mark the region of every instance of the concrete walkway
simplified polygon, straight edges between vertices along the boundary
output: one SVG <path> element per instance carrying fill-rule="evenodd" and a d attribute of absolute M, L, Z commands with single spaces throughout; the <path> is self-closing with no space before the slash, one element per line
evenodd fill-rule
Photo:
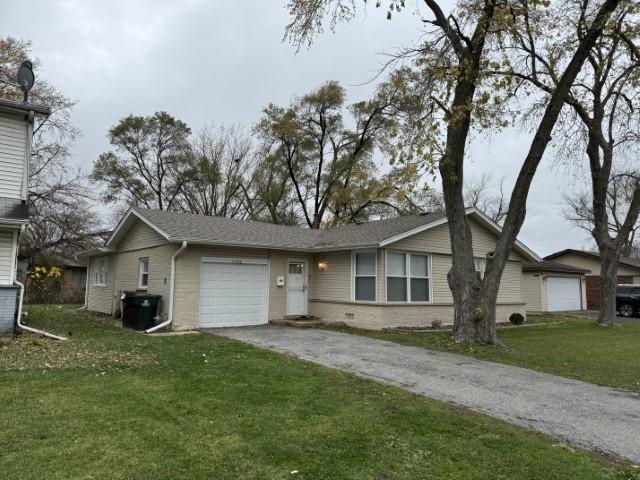
<path fill-rule="evenodd" d="M 364 337 L 330 331 L 267 326 L 223 329 L 213 329 L 214 333 L 310 361 L 396 386 L 428 397 L 460 405 L 512 423 L 528 427 L 561 439 L 576 446 L 608 453 L 640 463 L 640 394 L 600 386 L 521 368 L 477 360 L 466 356 L 432 351 Z"/>

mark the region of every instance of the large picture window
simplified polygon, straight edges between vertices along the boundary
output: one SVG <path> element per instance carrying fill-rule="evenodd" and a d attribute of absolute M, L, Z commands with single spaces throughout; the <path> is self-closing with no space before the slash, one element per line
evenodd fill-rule
<path fill-rule="evenodd" d="M 376 255 L 375 251 L 364 251 L 362 252 L 354 252 L 354 300 L 361 301 L 376 302 Z"/>
<path fill-rule="evenodd" d="M 430 302 L 430 264 L 428 255 L 399 252 L 387 252 L 387 302 Z"/>
<path fill-rule="evenodd" d="M 106 286 L 107 282 L 108 257 L 103 257 L 93 260 L 93 286 Z"/>

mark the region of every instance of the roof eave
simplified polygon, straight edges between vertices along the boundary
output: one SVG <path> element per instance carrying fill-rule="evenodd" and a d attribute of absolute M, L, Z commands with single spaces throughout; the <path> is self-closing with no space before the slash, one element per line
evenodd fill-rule
<path fill-rule="evenodd" d="M 3 98 L 0 98 L 0 111 L 8 111 L 14 113 L 26 113 L 33 112 L 37 114 L 44 115 L 51 115 L 51 110 L 49 107 L 11 100 Z"/>

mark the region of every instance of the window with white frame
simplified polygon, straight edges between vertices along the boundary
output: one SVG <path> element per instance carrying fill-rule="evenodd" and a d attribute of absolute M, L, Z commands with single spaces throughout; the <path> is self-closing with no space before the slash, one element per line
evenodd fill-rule
<path fill-rule="evenodd" d="M 360 252 L 354 252 L 353 262 L 354 266 L 354 299 L 358 301 L 376 302 L 376 255 L 375 251 L 362 251 Z"/>
<path fill-rule="evenodd" d="M 430 302 L 430 266 L 429 255 L 400 252 L 387 252 L 387 302 Z"/>
<path fill-rule="evenodd" d="M 149 257 L 143 257 L 139 259 L 139 276 L 138 289 L 145 289 L 148 287 L 149 277 Z"/>
<path fill-rule="evenodd" d="M 387 257 L 387 302 L 406 302 L 408 297 L 407 272 L 407 254 L 399 252 L 388 252 Z"/>
<path fill-rule="evenodd" d="M 102 257 L 93 260 L 93 286 L 106 286 L 107 282 L 108 261 L 108 257 Z"/>
<path fill-rule="evenodd" d="M 485 274 L 486 268 L 486 258 L 480 257 L 474 257 L 474 261 L 475 271 L 479 273 L 481 279 L 483 279 Z"/>

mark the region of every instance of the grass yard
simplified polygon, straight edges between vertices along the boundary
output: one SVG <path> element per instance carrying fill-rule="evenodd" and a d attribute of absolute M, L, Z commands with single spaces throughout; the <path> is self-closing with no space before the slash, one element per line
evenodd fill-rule
<path fill-rule="evenodd" d="M 636 469 L 552 442 L 548 438 L 487 417 L 430 400 L 390 387 L 208 334 L 151 337 L 114 327 L 107 320 L 52 307 L 32 309 L 29 323 L 70 336 L 70 341 L 59 343 L 27 335 L 0 351 L 0 477 L 7 480 L 48 479 L 368 479 L 375 480 L 424 479 L 640 479 Z"/>
<path fill-rule="evenodd" d="M 370 331 L 341 327 L 337 330 L 424 348 L 464 354 L 483 359 L 527 368 L 604 385 L 640 391 L 640 322 L 623 322 L 611 329 L 597 326 L 593 320 L 541 315 L 530 315 L 533 323 L 553 322 L 552 323 L 520 328 L 503 328 L 498 331 L 498 336 L 504 344 L 504 348 L 496 347 L 471 346 L 454 342 L 450 334 L 445 332 L 431 333 L 391 333 Z"/>

